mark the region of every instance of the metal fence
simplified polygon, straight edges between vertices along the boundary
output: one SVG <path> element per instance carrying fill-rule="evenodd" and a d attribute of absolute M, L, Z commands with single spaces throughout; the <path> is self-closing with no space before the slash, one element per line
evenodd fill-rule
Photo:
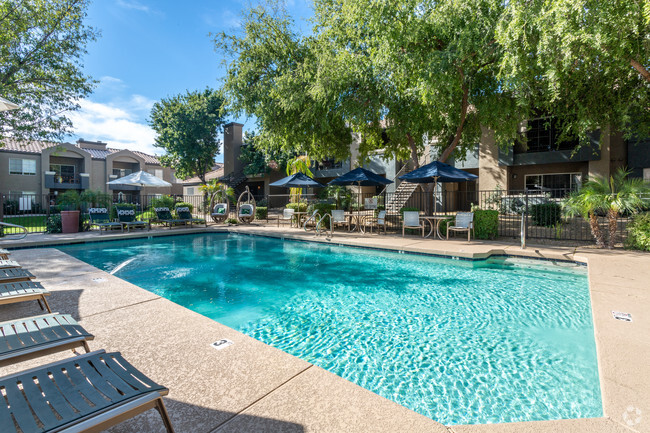
<path fill-rule="evenodd" d="M 387 210 L 387 226 L 390 231 L 401 232 L 401 211 L 406 210 L 416 210 L 425 215 L 448 215 L 452 217 L 457 212 L 475 209 L 498 210 L 498 236 L 508 238 L 520 238 L 523 222 L 528 238 L 593 242 L 589 223 L 582 218 L 566 216 L 562 211 L 561 203 L 571 191 L 564 190 L 531 191 L 527 190 L 513 191 L 494 190 L 490 191 L 468 191 L 439 188 L 437 192 L 422 190 L 403 195 L 399 192 L 376 195 L 372 193 L 356 194 L 352 193 L 336 198 L 323 198 L 309 193 L 300 199 L 309 203 L 330 203 L 338 208 L 356 212 L 367 217 L 373 216 L 380 210 Z M 61 196 L 44 195 L 0 194 L 0 221 L 24 226 L 32 233 L 46 232 L 48 216 L 61 212 Z M 120 193 L 103 197 L 104 202 L 99 205 L 109 208 L 126 203 L 134 206 L 139 217 L 143 219 L 156 218 L 152 207 L 164 205 L 172 207 L 179 202 L 192 204 L 194 216 L 209 216 L 209 205 L 203 195 L 181 195 L 169 196 Z M 271 218 L 279 213 L 293 198 L 288 194 L 255 197 L 258 206 L 268 207 Z M 618 219 L 617 227 L 619 239 L 625 239 L 628 218 L 624 216 Z M 83 214 L 93 203 L 81 203 L 80 208 Z M 15 229 L 5 228 L 0 235 L 14 233 Z M 607 222 L 601 217 L 602 230 L 607 231 Z M 235 217 L 234 210 L 235 206 L 231 206 L 231 217 Z"/>

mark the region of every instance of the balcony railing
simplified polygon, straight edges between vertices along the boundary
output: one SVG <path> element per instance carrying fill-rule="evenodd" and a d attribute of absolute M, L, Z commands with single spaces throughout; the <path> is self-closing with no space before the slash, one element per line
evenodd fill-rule
<path fill-rule="evenodd" d="M 55 174 L 54 177 L 54 183 L 63 184 L 70 184 L 81 183 L 80 178 L 80 176 L 76 175 L 65 175 Z"/>

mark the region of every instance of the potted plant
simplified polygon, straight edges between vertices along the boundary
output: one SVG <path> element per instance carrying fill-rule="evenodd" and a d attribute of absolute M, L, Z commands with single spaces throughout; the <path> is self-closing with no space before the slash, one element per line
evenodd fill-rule
<path fill-rule="evenodd" d="M 70 190 L 60 196 L 58 202 L 58 206 L 61 212 L 62 233 L 77 233 L 79 230 L 79 224 L 80 206 L 81 202 L 79 194 L 76 191 Z"/>

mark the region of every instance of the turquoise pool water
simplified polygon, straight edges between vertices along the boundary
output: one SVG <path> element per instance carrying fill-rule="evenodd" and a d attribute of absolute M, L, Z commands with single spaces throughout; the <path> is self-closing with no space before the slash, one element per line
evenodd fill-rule
<path fill-rule="evenodd" d="M 444 424 L 489 423 L 603 416 L 602 410 L 586 268 L 538 261 L 496 258 L 486 261 L 472 262 L 239 235 L 207 234 L 106 242 L 60 247 L 63 251 L 108 272 L 127 262 L 115 275 L 278 348 L 324 368 L 363 387 Z"/>

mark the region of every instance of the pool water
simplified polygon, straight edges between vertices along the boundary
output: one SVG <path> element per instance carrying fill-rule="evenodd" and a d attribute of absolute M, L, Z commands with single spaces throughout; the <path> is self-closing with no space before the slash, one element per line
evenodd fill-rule
<path fill-rule="evenodd" d="M 201 234 L 106 242 L 60 247 L 65 252 L 108 272 L 119 269 L 114 275 L 334 373 L 365 388 L 444 424 L 473 424 L 603 416 L 586 268 L 563 263 L 497 258 L 475 262 L 232 234 Z"/>

